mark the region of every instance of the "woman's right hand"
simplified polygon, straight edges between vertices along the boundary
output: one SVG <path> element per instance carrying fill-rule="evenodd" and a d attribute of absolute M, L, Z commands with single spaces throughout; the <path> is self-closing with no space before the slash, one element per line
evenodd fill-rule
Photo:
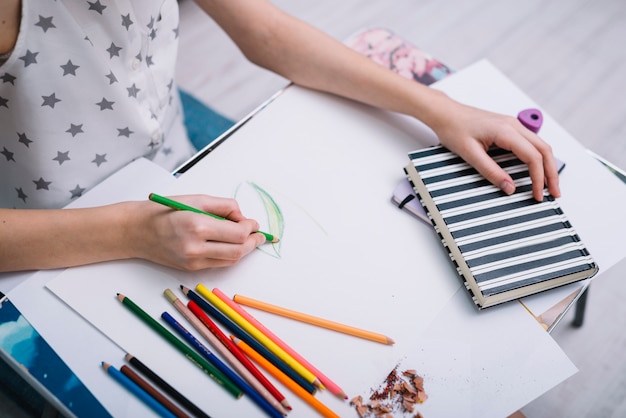
<path fill-rule="evenodd" d="M 131 227 L 129 242 L 136 257 L 146 259 L 167 266 L 189 271 L 215 267 L 231 266 L 265 242 L 265 235 L 257 232 L 259 228 L 258 222 L 244 217 L 235 199 L 214 197 L 205 195 L 174 196 L 173 199 L 188 205 L 227 219 L 222 221 L 209 216 L 188 211 L 174 210 L 150 201 L 128 203 L 141 207 L 131 210 L 136 220 Z M 143 216 L 137 217 L 137 213 Z"/>

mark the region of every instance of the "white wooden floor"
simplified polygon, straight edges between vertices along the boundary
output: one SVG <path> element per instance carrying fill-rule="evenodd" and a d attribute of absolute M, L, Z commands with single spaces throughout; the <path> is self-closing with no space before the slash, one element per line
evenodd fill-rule
<path fill-rule="evenodd" d="M 290 0 L 274 0 L 278 6 L 327 32 L 340 40 L 361 28 L 375 25 L 390 28 L 455 69 L 459 69 L 482 58 L 487 58 L 498 67 L 585 146 L 621 167 L 626 168 L 626 5 L 623 0 L 527 0 L 523 2 L 507 0 Z M 524 408 L 523 413 L 530 417 L 626 417 L 626 302 L 626 285 L 619 269 L 595 282 L 591 289 L 584 326 L 580 329 L 571 328 L 567 317 L 553 335 L 580 370 L 578 374 Z M 181 47 L 179 73 L 181 84 L 212 106 L 233 119 L 241 118 L 287 82 L 246 62 L 226 36 L 188 0 L 181 1 Z M 590 191 L 590 198 L 601 190 L 602 185 L 583 185 Z"/>

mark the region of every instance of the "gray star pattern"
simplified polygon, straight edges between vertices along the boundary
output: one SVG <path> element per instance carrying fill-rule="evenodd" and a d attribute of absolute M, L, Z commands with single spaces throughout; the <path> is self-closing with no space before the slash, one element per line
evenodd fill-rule
<path fill-rule="evenodd" d="M 29 197 L 23 192 L 22 187 L 14 189 L 17 191 L 18 198 L 22 200 L 25 204 L 26 203 L 26 199 Z"/>
<path fill-rule="evenodd" d="M 42 96 L 43 100 L 43 102 L 41 106 L 49 106 L 52 108 L 54 108 L 56 104 L 62 100 L 58 99 L 57 100 L 55 93 L 50 94 L 52 95 L 46 96 Z"/>
<path fill-rule="evenodd" d="M 27 67 L 32 64 L 37 64 L 37 56 L 40 52 L 32 52 L 29 50 L 27 50 L 25 55 L 21 57 L 19 57 L 19 59 L 24 61 L 24 67 Z"/>
<path fill-rule="evenodd" d="M 69 61 L 65 64 L 60 66 L 63 70 L 63 76 L 65 76 L 69 74 L 76 76 L 76 70 L 81 67 L 73 64 L 71 60 L 67 60 Z"/>
<path fill-rule="evenodd" d="M 14 157 L 13 159 L 14 153 L 9 151 L 6 147 L 3 147 L 3 151 L 1 152 L 0 153 L 4 155 L 6 159 L 6 161 L 15 161 Z"/>
<path fill-rule="evenodd" d="M 109 84 L 112 84 L 118 81 L 116 77 L 115 76 L 112 71 L 110 73 L 105 76 L 105 77 L 109 79 Z"/>
<path fill-rule="evenodd" d="M 56 27 L 52 22 L 53 18 L 52 16 L 48 17 L 44 17 L 40 15 L 39 16 L 39 20 L 35 25 L 35 26 L 39 26 L 43 29 L 44 33 L 48 31 L 47 30 L 52 28 L 56 28 Z"/>
<path fill-rule="evenodd" d="M 127 32 L 128 31 L 130 27 L 134 22 L 131 19 L 129 14 L 126 15 L 122 15 L 122 26 L 126 28 Z"/>
<path fill-rule="evenodd" d="M 111 43 L 110 47 L 106 49 L 107 53 L 108 51 L 109 53 L 110 58 L 113 58 L 115 56 L 119 57 L 119 53 L 123 48 L 117 46 L 113 43 Z"/>
<path fill-rule="evenodd" d="M 64 132 L 66 132 L 70 133 L 72 136 L 73 137 L 80 133 L 84 133 L 83 129 L 82 128 L 83 124 L 76 125 L 71 123 L 70 126 L 71 127 Z"/>
<path fill-rule="evenodd" d="M 33 180 L 36 186 L 36 190 L 41 190 L 41 189 L 45 190 L 49 190 L 49 188 L 48 186 L 53 182 L 46 181 L 41 177 L 40 176 L 39 180 Z"/>
<path fill-rule="evenodd" d="M 113 104 L 116 102 L 110 101 L 103 97 L 101 101 L 95 104 L 99 106 L 101 111 L 106 110 L 106 109 L 113 110 Z"/>
<path fill-rule="evenodd" d="M 147 82 L 153 70 L 167 70 L 169 45 L 180 36 L 176 13 L 159 16 L 160 5 L 150 0 L 131 0 L 126 8 L 109 9 L 112 0 L 84 0 L 57 6 L 63 2 L 55 0 L 46 2 L 28 2 L 22 8 L 25 36 L 13 60 L 7 62 L 0 73 L 0 167 L 3 178 L 0 182 L 17 191 L 9 205 L 41 207 L 69 200 L 66 192 L 70 192 L 72 199 L 80 196 L 105 174 L 121 163 L 142 157 L 152 158 L 159 153 L 163 164 L 171 164 L 186 156 L 188 143 L 163 144 L 164 134 L 158 140 L 147 142 L 142 150 L 130 145 L 138 138 L 151 138 L 171 112 L 180 116 L 178 102 L 173 103 L 176 85 L 170 74 L 166 78 Z M 16 114 L 18 99 L 29 94 L 33 112 Z M 70 38 L 64 29 L 75 24 L 85 27 L 84 35 Z M 149 100 L 152 95 L 166 89 L 169 93 L 169 102 Z M 45 162 L 38 161 L 44 142 L 49 150 L 44 156 Z M 79 170 L 76 178 L 67 178 L 69 168 Z M 34 174 L 21 176 L 25 167 L 35 168 Z M 102 118 L 115 121 L 107 128 Z M 140 105 L 144 112 L 128 111 Z M 93 129 L 91 120 L 105 129 Z M 110 129 L 117 129 L 119 141 L 113 141 L 115 131 Z M 147 11 L 134 14 L 137 9 L 146 7 Z M 126 71 L 137 76 L 127 78 Z M 95 150 L 90 141 L 99 146 Z M 81 55 L 74 54 L 80 47 Z"/>
<path fill-rule="evenodd" d="M 100 165 L 108 161 L 106 159 L 106 154 L 96 154 L 95 158 L 91 161 L 94 163 L 99 167 L 100 167 Z"/>
<path fill-rule="evenodd" d="M 86 189 L 84 188 L 82 188 L 77 184 L 75 188 L 72 190 L 70 190 L 71 195 L 71 199 L 77 198 L 82 196 L 82 195 Z"/>
<path fill-rule="evenodd" d="M 89 10 L 93 10 L 102 15 L 104 10 L 107 6 L 100 3 L 100 0 L 96 0 L 95 2 L 89 2 L 91 1 L 86 2 L 89 4 Z"/>
<path fill-rule="evenodd" d="M 133 85 L 131 87 L 127 88 L 128 93 L 128 97 L 132 97 L 137 98 L 137 95 L 141 89 L 137 88 L 134 82 Z"/>
<path fill-rule="evenodd" d="M 63 152 L 57 151 L 57 157 L 53 158 L 54 161 L 58 161 L 59 165 L 61 165 L 66 161 L 70 160 L 69 155 L 69 151 Z"/>
<path fill-rule="evenodd" d="M 18 142 L 22 143 L 28 148 L 30 148 L 30 143 L 34 142 L 28 138 L 26 134 L 27 133 L 19 133 L 18 131 Z"/>
<path fill-rule="evenodd" d="M 130 135 L 134 133 L 133 131 L 128 128 L 130 127 L 126 127 L 124 128 L 117 128 L 118 132 L 118 137 L 123 136 L 130 138 Z"/>
<path fill-rule="evenodd" d="M 13 85 L 15 85 L 14 81 L 16 80 L 16 77 L 10 74 L 5 72 L 0 78 L 1 80 L 2 78 L 3 83 L 10 83 Z"/>

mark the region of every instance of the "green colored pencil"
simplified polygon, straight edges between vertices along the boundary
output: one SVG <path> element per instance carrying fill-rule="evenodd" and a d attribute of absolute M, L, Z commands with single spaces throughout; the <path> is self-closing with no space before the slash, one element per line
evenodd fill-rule
<path fill-rule="evenodd" d="M 149 200 L 153 201 L 171 208 L 177 210 L 182 210 L 189 211 L 210 216 L 216 219 L 221 220 L 227 220 L 226 218 L 207 212 L 201 210 L 159 195 L 152 192 L 149 196 Z M 268 233 L 260 231 L 255 232 L 262 234 L 266 237 L 267 242 L 275 243 L 279 241 L 279 238 L 272 235 Z"/>
<path fill-rule="evenodd" d="M 179 339 L 127 297 L 118 293 L 117 297 L 119 301 L 140 319 L 186 356 L 191 361 L 236 398 L 240 398 L 243 394 L 242 390 L 212 364 L 198 354 L 191 348 Z"/>

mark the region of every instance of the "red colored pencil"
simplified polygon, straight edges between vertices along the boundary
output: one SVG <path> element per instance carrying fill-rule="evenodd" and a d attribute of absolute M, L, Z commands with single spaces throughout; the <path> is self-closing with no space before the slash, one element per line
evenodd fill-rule
<path fill-rule="evenodd" d="M 292 410 L 291 406 L 284 396 L 265 376 L 251 361 L 234 343 L 231 339 L 227 337 L 209 316 L 193 301 L 189 301 L 187 306 L 190 310 L 226 347 L 274 397 L 287 409 Z"/>
<path fill-rule="evenodd" d="M 212 292 L 248 321 L 280 347 L 313 373 L 329 391 L 340 398 L 344 399 L 348 398 L 344 391 L 333 381 L 316 368 L 309 362 L 287 344 L 258 321 L 238 304 L 231 300 L 228 296 L 215 287 Z"/>

